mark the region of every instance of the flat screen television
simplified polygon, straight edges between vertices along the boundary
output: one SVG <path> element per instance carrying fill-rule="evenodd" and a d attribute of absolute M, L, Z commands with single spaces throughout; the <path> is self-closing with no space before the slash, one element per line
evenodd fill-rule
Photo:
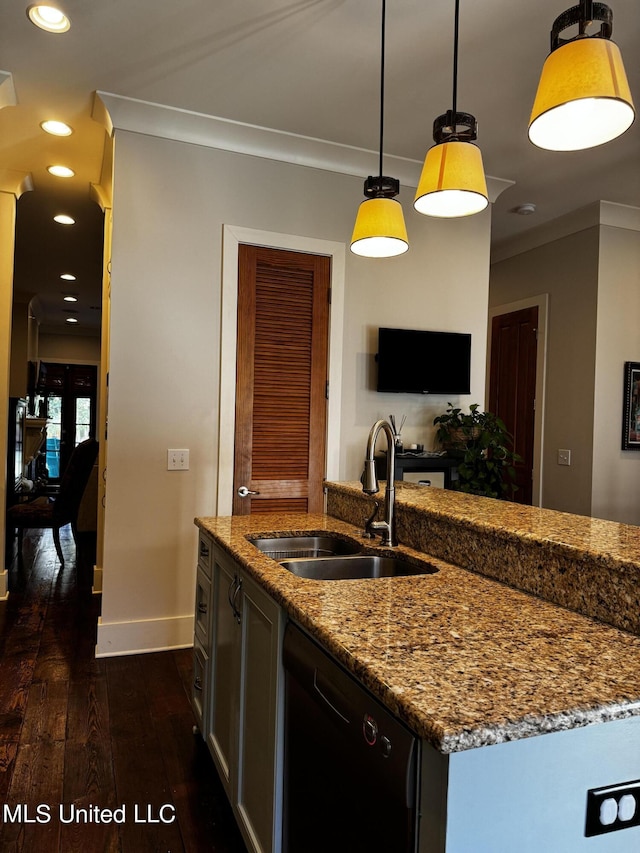
<path fill-rule="evenodd" d="M 378 369 L 377 392 L 433 394 L 470 394 L 471 334 L 435 331 L 387 328 L 379 328 L 377 361 Z"/>

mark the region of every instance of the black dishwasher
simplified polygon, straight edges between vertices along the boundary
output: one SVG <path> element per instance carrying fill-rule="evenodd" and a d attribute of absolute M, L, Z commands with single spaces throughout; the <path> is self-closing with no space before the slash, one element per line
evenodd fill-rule
<path fill-rule="evenodd" d="M 284 653 L 286 708 L 285 717 L 285 770 L 283 846 L 284 853 L 405 853 L 416 849 L 418 739 L 321 648 L 295 625 L 289 623 L 285 632 Z"/>

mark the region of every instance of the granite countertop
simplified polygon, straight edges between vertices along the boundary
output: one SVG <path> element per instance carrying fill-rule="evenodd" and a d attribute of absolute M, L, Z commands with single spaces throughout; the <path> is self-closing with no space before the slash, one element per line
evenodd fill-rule
<path fill-rule="evenodd" d="M 439 489 L 431 489 L 397 481 L 395 507 L 396 529 L 399 540 L 421 551 L 528 592 L 546 600 L 640 636 L 640 527 Z M 358 525 L 370 513 L 371 499 L 364 495 L 360 483 L 327 483 L 329 514 Z"/>
<path fill-rule="evenodd" d="M 451 490 L 423 488 L 413 483 L 399 481 L 395 483 L 396 502 L 443 520 L 454 520 L 457 524 L 486 532 L 538 543 L 568 551 L 599 561 L 611 567 L 629 566 L 640 567 L 640 527 L 632 525 L 489 498 L 483 498 Z M 362 497 L 362 485 L 358 482 L 333 482 L 328 484 L 333 489 L 351 497 L 355 495 Z M 386 484 L 382 481 L 377 499 L 381 500 Z"/>
<path fill-rule="evenodd" d="M 399 545 L 397 550 L 414 558 L 426 559 L 439 569 L 436 574 L 362 580 L 314 581 L 296 578 L 250 544 L 245 537 L 329 530 L 359 539 L 360 529 L 328 515 L 261 515 L 195 519 L 198 526 L 208 533 L 260 583 L 286 610 L 414 731 L 444 754 L 640 714 L 640 638 L 482 576 Z"/>

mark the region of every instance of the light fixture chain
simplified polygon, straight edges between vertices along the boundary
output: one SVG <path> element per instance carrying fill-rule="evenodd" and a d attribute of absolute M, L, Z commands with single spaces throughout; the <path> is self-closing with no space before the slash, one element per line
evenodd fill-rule
<path fill-rule="evenodd" d="M 386 0 L 382 0 L 381 42 L 381 57 L 380 104 L 380 133 L 379 156 L 379 175 L 383 176 L 383 149 L 384 127 L 384 107 L 385 87 L 384 83 L 385 79 L 385 41 L 386 19 Z"/>
<path fill-rule="evenodd" d="M 350 247 L 352 252 L 363 257 L 380 258 L 392 257 L 405 253 L 409 247 L 405 223 L 401 205 L 395 200 L 400 190 L 399 179 L 383 176 L 384 127 L 385 40 L 386 30 L 386 0 L 381 0 L 381 51 L 380 74 L 380 99 L 379 172 L 377 176 L 370 175 L 364 183 L 365 201 L 360 204 L 356 218 Z"/>
<path fill-rule="evenodd" d="M 452 103 L 453 123 L 455 125 L 456 121 L 455 117 L 457 112 L 457 88 L 458 66 L 458 51 L 459 29 L 459 0 L 455 0 L 454 29 L 454 42 L 453 65 L 453 92 Z M 455 127 L 454 125 L 453 130 L 455 133 Z"/>

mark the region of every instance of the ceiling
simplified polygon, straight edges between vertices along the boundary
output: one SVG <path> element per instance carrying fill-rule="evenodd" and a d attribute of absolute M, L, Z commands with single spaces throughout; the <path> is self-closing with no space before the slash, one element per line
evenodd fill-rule
<path fill-rule="evenodd" d="M 380 3 L 369 0 L 182 0 L 101 0 L 49 0 L 71 18 L 71 30 L 59 36 L 38 30 L 26 17 L 27 2 L 1 0 L 0 68 L 11 74 L 17 104 L 0 109 L 0 173 L 30 172 L 34 189 L 21 197 L 18 207 L 15 289 L 39 295 L 44 327 L 64 326 L 62 294 L 68 289 L 79 292 L 77 333 L 96 333 L 99 322 L 101 213 L 89 189 L 100 180 L 106 132 L 91 116 L 92 92 L 98 90 L 372 150 L 378 145 L 379 95 Z M 534 3 L 485 0 L 461 3 L 458 108 L 476 115 L 486 174 L 516 182 L 495 201 L 492 214 L 492 242 L 495 247 L 531 228 L 599 199 L 640 207 L 640 118 L 623 137 L 585 152 L 553 153 L 535 148 L 527 139 L 527 123 L 554 18 L 571 5 L 560 0 L 538 0 Z M 432 119 L 450 109 L 454 0 L 387 0 L 385 152 L 420 161 L 431 144 Z M 640 18 L 636 0 L 613 0 L 613 38 L 621 48 L 636 104 L 640 102 Z M 75 128 L 73 136 L 62 139 L 44 134 L 38 124 L 48 118 L 62 119 Z M 45 167 L 55 162 L 70 166 L 77 174 L 69 180 L 50 177 Z M 51 223 L 52 211 L 73 214 L 78 224 L 68 227 Z M 537 213 L 526 217 L 513 213 L 515 206 L 532 202 Z M 78 274 L 69 287 L 58 278 L 63 271 Z"/>

